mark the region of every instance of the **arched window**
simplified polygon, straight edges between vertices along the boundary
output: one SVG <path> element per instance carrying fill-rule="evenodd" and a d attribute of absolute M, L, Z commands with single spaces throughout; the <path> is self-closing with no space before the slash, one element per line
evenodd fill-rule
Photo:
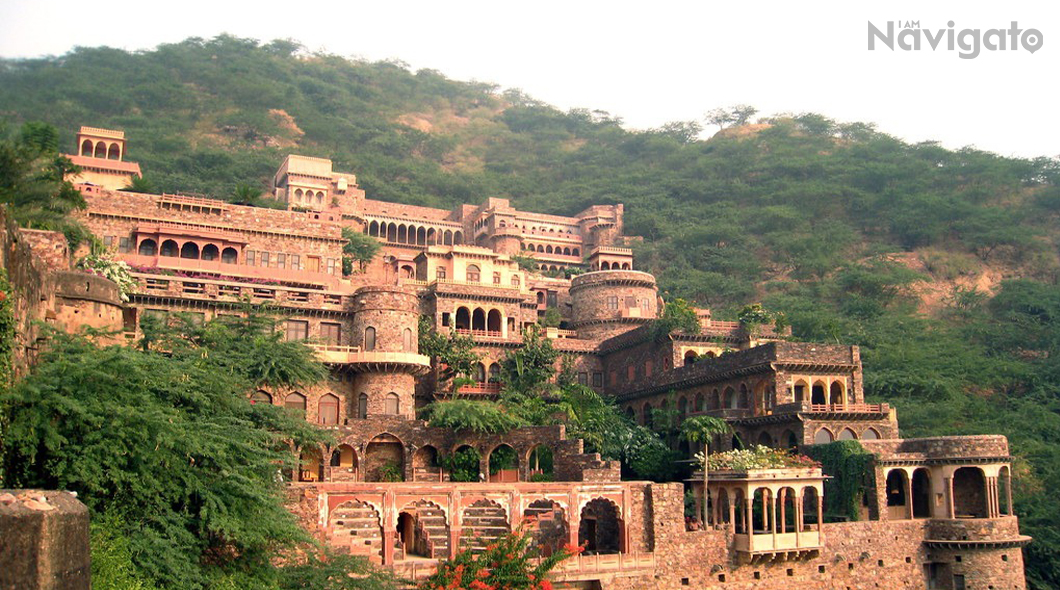
<path fill-rule="evenodd" d="M 198 245 L 193 242 L 186 242 L 181 248 L 180 257 L 186 259 L 198 259 L 200 254 Z"/>
<path fill-rule="evenodd" d="M 849 428 L 844 428 L 839 435 L 839 440 L 857 440 L 857 436 L 855 432 Z"/>
<path fill-rule="evenodd" d="M 138 254 L 142 256 L 155 256 L 157 253 L 157 245 L 155 241 L 151 239 L 144 239 L 140 244 L 138 248 Z"/>
<path fill-rule="evenodd" d="M 80 155 L 85 156 L 91 157 L 93 154 L 93 146 L 91 140 L 85 139 L 82 144 L 81 151 Z"/>
<path fill-rule="evenodd" d="M 106 158 L 106 146 L 104 142 L 98 142 L 95 147 L 94 157 L 99 158 Z"/>
<path fill-rule="evenodd" d="M 405 328 L 403 331 L 403 350 L 406 352 L 414 352 L 413 336 L 411 328 Z"/>
<path fill-rule="evenodd" d="M 212 261 L 218 259 L 219 252 L 217 246 L 212 244 L 209 244 L 202 248 L 201 260 Z"/>
<path fill-rule="evenodd" d="M 488 381 L 492 383 L 496 383 L 500 381 L 499 377 L 500 377 L 501 368 L 499 363 L 492 363 L 489 368 L 488 373 Z"/>
<path fill-rule="evenodd" d="M 178 254 L 178 246 L 176 242 L 172 240 L 167 240 L 162 243 L 160 252 L 161 256 L 168 257 L 176 257 Z"/>
<path fill-rule="evenodd" d="M 476 283 L 480 282 L 480 268 L 476 265 L 468 265 L 466 272 L 466 281 L 470 283 Z"/>
<path fill-rule="evenodd" d="M 117 143 L 111 145 L 108 151 L 108 159 L 115 160 L 120 160 L 120 153 L 119 148 Z"/>
<path fill-rule="evenodd" d="M 816 432 L 814 439 L 814 444 L 827 444 L 833 442 L 834 438 L 831 432 L 826 428 L 822 428 Z"/>
<path fill-rule="evenodd" d="M 830 392 L 829 403 L 835 405 L 840 405 L 844 404 L 843 387 L 840 382 L 833 382 L 830 387 Z"/>
<path fill-rule="evenodd" d="M 475 381 L 481 383 L 486 381 L 486 369 L 484 364 L 480 362 L 476 364 L 475 369 Z"/>
<path fill-rule="evenodd" d="M 294 410 L 304 413 L 306 410 L 306 397 L 296 391 L 288 395 L 285 399 L 285 406 L 287 409 Z"/>
<path fill-rule="evenodd" d="M 334 425 L 338 424 L 339 412 L 339 399 L 335 396 L 331 394 L 326 394 L 320 398 L 319 405 L 319 423 L 323 425 Z"/>
<path fill-rule="evenodd" d="M 511 278 L 511 285 L 514 287 L 520 287 L 521 285 L 521 281 L 518 275 L 513 275 Z"/>
<path fill-rule="evenodd" d="M 386 395 L 384 412 L 388 415 L 400 415 L 400 400 L 398 394 L 391 392 Z"/>
<path fill-rule="evenodd" d="M 574 248 L 572 251 L 572 255 L 574 256 L 578 256 L 580 255 L 580 251 L 578 248 Z"/>
<path fill-rule="evenodd" d="M 272 405 L 272 397 L 266 392 L 262 390 L 257 390 L 251 397 L 251 404 L 255 404 Z"/>
<path fill-rule="evenodd" d="M 222 251 L 221 256 L 221 262 L 228 264 L 236 264 L 238 257 L 238 252 L 234 248 L 228 247 Z"/>
<path fill-rule="evenodd" d="M 366 327 L 364 334 L 364 351 L 374 351 L 376 344 L 376 331 L 374 327 Z"/>
<path fill-rule="evenodd" d="M 368 401 L 368 397 L 366 393 L 361 393 L 358 398 L 357 418 L 362 419 L 368 418 L 367 417 Z"/>

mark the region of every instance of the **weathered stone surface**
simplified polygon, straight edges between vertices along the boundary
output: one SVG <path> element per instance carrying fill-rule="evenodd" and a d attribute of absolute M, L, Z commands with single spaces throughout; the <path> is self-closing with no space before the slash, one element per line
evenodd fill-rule
<path fill-rule="evenodd" d="M 86 590 L 90 588 L 89 514 L 87 508 L 71 494 L 66 492 L 36 490 L 0 490 L 0 590 Z"/>

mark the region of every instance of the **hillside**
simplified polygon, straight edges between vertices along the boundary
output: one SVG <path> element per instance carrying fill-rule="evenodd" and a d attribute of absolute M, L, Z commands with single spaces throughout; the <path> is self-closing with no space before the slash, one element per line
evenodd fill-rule
<path fill-rule="evenodd" d="M 411 72 L 398 63 L 361 63 L 334 56 L 305 54 L 290 42 L 259 43 L 222 36 L 213 40 L 193 39 L 141 53 L 87 47 L 57 58 L 0 62 L 0 115 L 14 127 L 25 121 L 42 120 L 64 131 L 72 149 L 72 132 L 82 124 L 126 130 L 131 155 L 160 190 L 234 198 L 239 185 L 262 186 L 287 152 L 332 158 L 338 170 L 355 172 L 371 198 L 442 207 L 503 195 L 521 209 L 571 215 L 591 204 L 625 203 L 628 234 L 645 238 L 635 246 L 639 266 L 656 274 L 667 296 L 691 299 L 725 317 L 754 300 L 788 315 L 796 338 L 862 345 L 868 397 L 895 404 L 909 435 L 999 433 L 1009 435 L 1021 472 L 1017 509 L 1035 543 L 1028 547 L 1028 578 L 1041 588 L 1060 587 L 1060 508 L 1043 491 L 1060 487 L 1060 257 L 1060 161 L 1004 158 L 977 150 L 948 150 L 932 143 L 910 145 L 861 123 L 839 123 L 817 114 L 770 117 L 699 141 L 699 123 L 679 121 L 651 131 L 628 131 L 610 114 L 589 110 L 559 111 L 518 91 L 501 92 L 489 84 L 453 81 L 434 71 Z"/>

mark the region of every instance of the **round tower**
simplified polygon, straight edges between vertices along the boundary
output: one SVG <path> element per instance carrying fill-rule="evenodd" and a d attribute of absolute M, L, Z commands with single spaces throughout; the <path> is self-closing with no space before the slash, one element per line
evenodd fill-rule
<path fill-rule="evenodd" d="M 611 270 L 586 273 L 573 278 L 570 289 L 573 312 L 573 326 L 578 332 L 580 338 L 591 339 L 604 339 L 633 329 L 656 318 L 658 314 L 658 299 L 655 279 L 650 273 L 628 270 Z"/>
<path fill-rule="evenodd" d="M 491 237 L 492 249 L 497 253 L 509 255 L 517 255 L 521 253 L 522 249 L 522 237 L 509 228 L 501 228 Z"/>
<path fill-rule="evenodd" d="M 357 374 L 353 381 L 353 393 L 356 399 L 357 417 L 399 416 L 408 419 L 414 418 L 414 401 L 415 377 L 428 372 L 430 365 L 429 358 L 418 353 L 418 331 L 419 303 L 416 294 L 397 286 L 369 286 L 356 291 L 353 298 L 351 326 L 353 345 L 360 349 L 350 355 L 349 369 Z"/>

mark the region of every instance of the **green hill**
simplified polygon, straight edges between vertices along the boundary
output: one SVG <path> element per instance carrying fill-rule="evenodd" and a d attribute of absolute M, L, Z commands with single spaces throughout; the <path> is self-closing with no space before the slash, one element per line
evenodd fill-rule
<path fill-rule="evenodd" d="M 999 433 L 1009 435 L 1020 476 L 1016 491 L 1025 531 L 1037 539 L 1027 550 L 1028 577 L 1039 588 L 1060 587 L 1060 508 L 1044 490 L 1060 488 L 1060 256 L 1060 161 L 1013 159 L 971 149 L 947 150 L 934 143 L 908 144 L 861 123 L 840 123 L 818 114 L 772 117 L 700 140 L 697 122 L 675 122 L 651 131 L 629 131 L 607 113 L 585 110 L 562 112 L 516 91 L 502 92 L 488 84 L 453 81 L 432 70 L 410 71 L 401 64 L 356 62 L 329 55 L 306 54 L 291 42 L 260 43 L 223 36 L 212 40 L 193 39 L 141 53 L 86 47 L 56 58 L 0 62 L 0 116 L 14 124 L 38 119 L 62 129 L 73 149 L 73 133 L 80 124 L 124 129 L 130 139 L 130 154 L 159 189 L 233 198 L 239 184 L 263 185 L 286 153 L 331 157 L 338 170 L 355 172 L 371 198 L 442 207 L 504 195 L 520 208 L 570 215 L 593 203 L 625 203 L 628 235 L 644 236 L 635 246 L 639 267 L 655 273 L 668 296 L 691 299 L 725 317 L 755 300 L 787 314 L 796 338 L 862 345 L 868 397 L 897 405 L 905 435 Z"/>

